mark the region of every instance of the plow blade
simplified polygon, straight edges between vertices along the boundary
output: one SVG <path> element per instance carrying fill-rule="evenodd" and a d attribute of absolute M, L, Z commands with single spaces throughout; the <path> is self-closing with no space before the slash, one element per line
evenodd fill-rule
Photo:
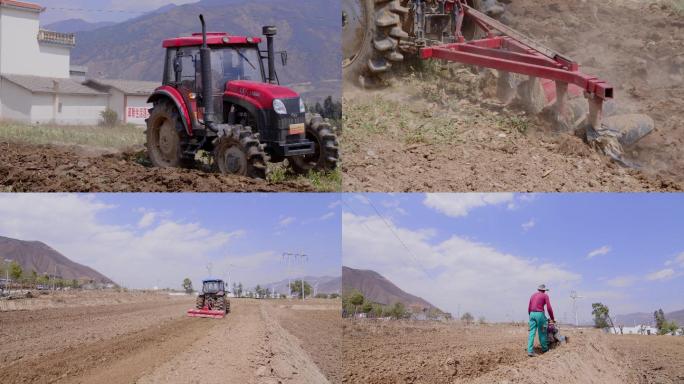
<path fill-rule="evenodd" d="M 202 308 L 204 309 L 188 309 L 187 313 L 189 317 L 193 317 L 214 318 L 224 318 L 225 316 L 225 311 L 219 310 L 212 310 L 206 309 Z"/>

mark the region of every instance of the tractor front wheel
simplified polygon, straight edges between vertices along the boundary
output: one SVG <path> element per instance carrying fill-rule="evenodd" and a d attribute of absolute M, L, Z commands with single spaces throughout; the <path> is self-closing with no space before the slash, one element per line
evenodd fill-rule
<path fill-rule="evenodd" d="M 150 112 L 150 116 L 147 121 L 146 140 L 147 138 L 146 146 L 149 158 L 154 166 L 164 168 L 184 166 L 189 166 L 189 160 L 182 157 L 182 137 L 185 133 L 180 117 L 176 108 L 172 103 L 166 100 L 156 102 Z"/>
<path fill-rule="evenodd" d="M 228 174 L 244 176 L 255 178 L 265 179 L 267 170 L 266 163 L 266 155 L 262 146 L 259 142 L 258 137 L 252 131 L 250 127 L 244 127 L 238 124 L 231 131 L 219 139 L 215 145 L 214 154 L 215 163 L 219 171 L 224 174 Z"/>
<path fill-rule="evenodd" d="M 198 309 L 202 309 L 204 306 L 204 297 L 202 296 L 198 296 L 196 300 L 196 308 Z"/>
<path fill-rule="evenodd" d="M 305 119 L 306 133 L 306 138 L 314 142 L 315 152 L 309 155 L 293 157 L 289 159 L 289 164 L 294 172 L 300 174 L 304 174 L 312 170 L 322 170 L 324 171 L 336 169 L 339 159 L 339 152 L 337 139 L 330 124 L 317 114 L 307 114 Z"/>

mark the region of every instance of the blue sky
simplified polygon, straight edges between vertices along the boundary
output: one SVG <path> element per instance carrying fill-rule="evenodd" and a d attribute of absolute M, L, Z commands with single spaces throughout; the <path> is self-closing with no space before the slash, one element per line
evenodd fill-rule
<path fill-rule="evenodd" d="M 601 301 L 608 305 L 615 315 L 639 311 L 650 312 L 661 307 L 666 311 L 684 309 L 684 298 L 672 292 L 684 292 L 684 197 L 677 194 L 554 194 L 525 195 L 503 194 L 435 195 L 413 194 L 377 194 L 344 196 L 343 259 L 346 266 L 376 270 L 407 291 L 416 294 L 453 313 L 468 311 L 496 320 L 519 320 L 525 318 L 527 300 L 538 284 L 545 283 L 552 287 L 551 298 L 558 318 L 573 318 L 570 291 L 575 290 L 585 298 L 578 301 L 580 321 L 590 320 L 590 302 Z M 379 220 L 367 196 L 387 219 L 387 223 Z M 407 245 L 410 251 L 404 250 L 392 232 L 397 233 Z"/>
<path fill-rule="evenodd" d="M 212 274 L 241 281 L 249 286 L 277 281 L 288 277 L 281 255 L 286 251 L 309 254 L 309 261 L 292 274 L 339 276 L 341 260 L 340 241 L 340 207 L 338 194 L 254 194 L 0 194 L 0 235 L 25 240 L 40 240 L 77 262 L 90 266 L 118 282 L 134 288 L 149 288 L 154 286 L 178 288 L 183 277 L 191 277 L 196 284 L 209 273 L 205 267 L 211 262 Z"/>

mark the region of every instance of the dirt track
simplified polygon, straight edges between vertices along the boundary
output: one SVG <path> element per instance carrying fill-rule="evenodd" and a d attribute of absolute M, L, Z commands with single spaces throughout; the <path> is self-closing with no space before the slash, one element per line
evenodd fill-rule
<path fill-rule="evenodd" d="M 45 382 L 84 383 L 97 382 L 120 383 L 193 383 L 324 383 L 329 382 L 313 361 L 299 339 L 283 329 L 273 312 L 278 303 L 243 299 L 233 300 L 233 312 L 222 320 L 187 318 L 184 313 L 194 303 L 191 298 L 160 301 L 156 304 L 142 303 L 107 305 L 88 307 L 0 312 L 0 322 L 3 342 L 0 346 L 0 380 L 4 383 Z M 325 327 L 326 323 L 315 324 Z"/>
<path fill-rule="evenodd" d="M 151 168 L 138 164 L 133 154 L 94 154 L 80 148 L 49 145 L 35 145 L 4 142 L 0 142 L 0 189 L 13 192 L 233 192 L 252 191 L 257 192 L 314 191 L 313 187 L 304 183 L 288 181 L 276 184 L 248 178 L 228 176 L 196 170 Z"/>
<path fill-rule="evenodd" d="M 367 321 L 351 321 L 344 322 L 343 335 L 344 382 L 373 384 L 408 383 L 583 383 L 633 384 L 640 383 L 681 383 L 684 378 L 681 374 L 681 356 L 684 351 L 684 339 L 667 337 L 648 337 L 649 348 L 640 349 L 636 338 L 618 340 L 595 330 L 564 330 L 563 334 L 570 335 L 570 342 L 536 358 L 527 358 L 526 351 L 527 327 L 506 325 L 466 326 L 456 324 Z M 657 376 L 658 380 L 646 380 L 642 371 L 648 371 L 659 361 Z M 640 351 L 640 357 L 626 357 L 636 351 Z M 642 364 L 644 359 L 650 361 L 652 365 Z"/>
<path fill-rule="evenodd" d="M 628 157 L 639 165 L 640 169 L 626 169 L 596 153 L 575 136 L 553 134 L 543 119 L 527 115 L 514 107 L 504 107 L 495 97 L 495 83 L 490 76 L 479 76 L 464 67 L 457 66 L 424 74 L 410 71 L 398 72 L 386 88 L 368 91 L 346 86 L 344 93 L 345 130 L 342 145 L 345 154 L 343 188 L 347 191 L 456 191 L 679 191 L 684 189 L 682 120 L 684 61 L 683 16 L 673 15 L 671 10 L 631 1 L 547 1 L 517 0 L 511 3 L 509 20 L 513 26 L 549 45 L 576 58 L 587 72 L 604 77 L 616 85 L 617 102 L 622 111 L 647 113 L 655 119 L 657 130 L 628 153 Z"/>

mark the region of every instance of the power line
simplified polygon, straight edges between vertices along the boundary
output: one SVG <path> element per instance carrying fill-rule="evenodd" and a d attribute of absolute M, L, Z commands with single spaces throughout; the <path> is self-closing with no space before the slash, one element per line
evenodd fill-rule
<path fill-rule="evenodd" d="M 148 11 L 132 11 L 112 9 L 107 10 L 103 9 L 94 9 L 76 8 L 54 7 L 44 7 L 48 10 L 69 11 L 89 12 L 94 13 L 116 13 L 139 14 L 145 14 L 153 11 L 152 10 Z"/>

